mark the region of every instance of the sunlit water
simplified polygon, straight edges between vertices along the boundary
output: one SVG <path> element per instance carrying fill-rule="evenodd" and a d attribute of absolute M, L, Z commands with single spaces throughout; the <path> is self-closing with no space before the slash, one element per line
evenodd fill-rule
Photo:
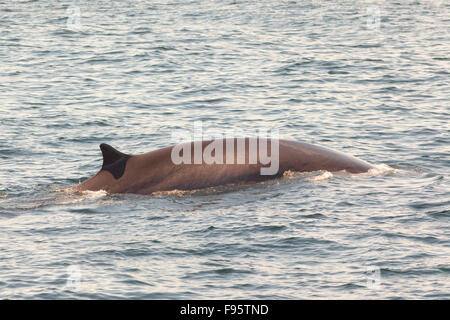
<path fill-rule="evenodd" d="M 133 298 L 144 299 L 263 298 L 285 299 L 321 298 L 450 298 L 450 168 L 449 52 L 450 4 L 446 1 L 133 1 L 47 1 L 0 1 L 0 298 Z M 191 192 L 159 193 L 153 196 L 111 195 L 101 191 L 73 194 L 62 191 L 95 174 L 102 164 L 98 145 L 106 141 L 125 153 L 138 154 L 172 144 L 171 135 L 174 130 L 190 128 L 200 119 L 205 127 L 219 130 L 277 128 L 282 138 L 309 142 L 349 153 L 376 165 L 370 173 L 357 175 L 323 172 L 301 174 L 289 172 L 282 179 L 253 185 L 223 187 Z"/>

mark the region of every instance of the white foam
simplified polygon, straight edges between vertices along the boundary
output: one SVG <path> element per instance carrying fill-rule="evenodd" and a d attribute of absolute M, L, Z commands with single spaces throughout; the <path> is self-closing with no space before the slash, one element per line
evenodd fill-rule
<path fill-rule="evenodd" d="M 362 175 L 371 176 L 381 176 L 390 174 L 394 174 L 399 172 L 399 170 L 391 167 L 385 164 L 376 164 L 372 166 L 375 167 L 368 170 L 368 172 L 360 174 Z"/>
<path fill-rule="evenodd" d="M 80 192 L 85 196 L 85 199 L 96 199 L 104 197 L 108 195 L 107 191 L 103 190 L 100 190 L 96 191 L 84 191 Z"/>
<path fill-rule="evenodd" d="M 161 191 L 156 191 L 151 194 L 154 196 L 182 196 L 188 194 L 194 194 L 194 193 L 199 190 L 183 190 L 173 189 L 175 190 Z"/>
<path fill-rule="evenodd" d="M 294 179 L 299 178 L 303 179 L 307 181 L 316 182 L 325 181 L 333 177 L 333 176 L 332 172 L 320 170 L 322 171 L 305 172 L 301 172 L 288 170 L 283 173 L 283 178 L 288 179 Z"/>
<path fill-rule="evenodd" d="M 291 178 L 295 177 L 295 176 L 298 172 L 293 171 L 289 170 L 288 170 L 284 172 L 283 175 L 284 178 L 289 178 L 287 179 Z"/>
<path fill-rule="evenodd" d="M 342 174 L 350 176 L 352 178 L 363 178 L 381 176 L 389 175 L 394 174 L 401 172 L 401 170 L 393 168 L 388 165 L 384 164 L 376 164 L 372 166 L 374 167 L 363 173 L 351 173 L 344 171 L 340 171 L 336 174 Z M 332 172 L 326 171 L 304 172 L 298 172 L 289 170 L 284 172 L 283 177 L 287 179 L 302 178 L 307 181 L 315 182 L 326 181 L 334 176 Z"/>
<path fill-rule="evenodd" d="M 65 189 L 66 193 L 71 194 L 69 195 L 75 197 L 73 198 L 69 198 L 66 196 L 58 197 L 60 198 L 56 200 L 58 200 L 62 199 L 64 201 L 58 201 L 54 204 L 62 205 L 65 205 L 78 203 L 88 199 L 97 199 L 102 198 L 108 195 L 108 194 L 105 190 L 93 191 L 81 191 L 81 192 L 68 189 Z"/>
<path fill-rule="evenodd" d="M 316 182 L 325 181 L 333 177 L 333 175 L 332 173 L 328 171 L 323 171 L 325 172 L 321 172 L 319 175 L 307 178 L 305 179 L 308 181 Z"/>

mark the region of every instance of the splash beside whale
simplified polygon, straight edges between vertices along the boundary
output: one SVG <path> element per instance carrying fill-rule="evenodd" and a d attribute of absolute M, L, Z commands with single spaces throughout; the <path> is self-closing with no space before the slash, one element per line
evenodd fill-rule
<path fill-rule="evenodd" d="M 129 155 L 121 152 L 106 144 L 99 145 L 103 156 L 103 164 L 101 170 L 88 180 L 72 188 L 75 191 L 93 191 L 104 190 L 110 193 L 121 193 L 150 194 L 160 191 L 183 190 L 191 190 L 236 183 L 246 183 L 259 182 L 280 177 L 287 171 L 310 172 L 320 170 L 324 170 L 332 172 L 343 171 L 350 173 L 363 173 L 374 167 L 368 163 L 354 157 L 335 151 L 306 143 L 284 140 L 266 139 L 269 158 L 264 159 L 260 146 L 256 155 L 252 154 L 252 145 L 252 139 L 247 138 L 237 139 L 237 138 L 191 142 L 184 145 L 181 153 L 178 145 L 156 150 L 140 155 Z M 273 173 L 266 174 L 262 173 L 268 166 L 267 159 L 275 160 L 275 154 L 278 162 Z M 207 161 L 207 159 L 194 159 L 198 154 L 196 148 L 204 153 L 209 151 L 215 161 Z M 216 146 L 227 146 L 221 153 L 217 147 L 211 152 L 212 144 Z M 240 154 L 238 146 L 243 146 L 244 155 Z M 192 159 L 180 163 L 180 159 Z"/>

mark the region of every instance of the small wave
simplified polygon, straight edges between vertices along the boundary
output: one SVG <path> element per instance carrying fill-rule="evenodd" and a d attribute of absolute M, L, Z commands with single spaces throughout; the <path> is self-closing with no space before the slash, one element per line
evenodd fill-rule
<path fill-rule="evenodd" d="M 65 190 L 61 190 L 54 195 L 52 194 L 38 198 L 22 201 L 26 203 L 25 205 L 21 204 L 21 205 L 15 207 L 16 210 L 31 210 L 44 207 L 56 205 L 68 205 L 82 202 L 88 199 L 98 199 L 104 197 L 108 194 L 105 190 L 96 191 L 92 191 L 74 192 L 69 189 Z"/>

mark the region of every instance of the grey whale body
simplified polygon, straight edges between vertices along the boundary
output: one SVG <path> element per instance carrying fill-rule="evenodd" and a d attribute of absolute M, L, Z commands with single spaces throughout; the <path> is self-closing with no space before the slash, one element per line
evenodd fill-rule
<path fill-rule="evenodd" d="M 335 151 L 306 143 L 284 140 L 267 140 L 269 152 L 272 143 L 278 143 L 278 171 L 272 175 L 262 175 L 260 169 L 269 166 L 261 163 L 259 156 L 256 164 L 249 161 L 249 139 L 245 137 L 245 163 L 240 164 L 236 161 L 232 163 L 226 161 L 226 151 L 224 147 L 223 164 L 193 164 L 186 163 L 176 164 L 171 159 L 173 146 L 160 149 L 139 155 L 128 155 L 120 152 L 106 144 L 99 145 L 103 155 L 103 165 L 100 171 L 89 179 L 73 188 L 76 191 L 93 191 L 104 190 L 110 193 L 120 193 L 151 194 L 159 191 L 182 190 L 192 190 L 228 184 L 258 182 L 280 177 L 287 171 L 310 172 L 320 170 L 326 170 L 331 172 L 344 171 L 351 173 L 359 173 L 366 172 L 373 167 L 360 159 Z M 203 151 L 213 141 L 224 144 L 234 143 L 235 152 L 230 151 L 236 159 L 237 153 L 237 141 L 235 137 L 233 142 L 229 139 L 204 141 L 198 142 Z M 189 147 L 193 150 L 195 142 L 191 142 Z"/>

